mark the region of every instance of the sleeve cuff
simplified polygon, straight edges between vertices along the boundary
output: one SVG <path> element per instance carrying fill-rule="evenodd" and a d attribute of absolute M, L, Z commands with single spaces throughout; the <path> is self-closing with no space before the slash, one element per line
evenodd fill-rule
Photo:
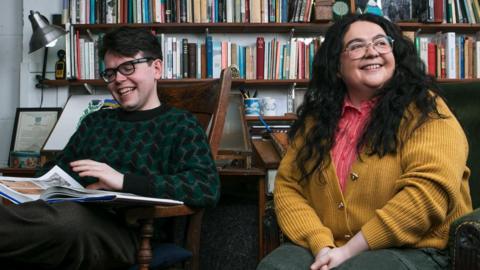
<path fill-rule="evenodd" d="M 150 188 L 150 183 L 149 178 L 131 174 L 125 174 L 124 179 L 123 187 L 122 191 L 125 192 L 143 196 L 153 197 L 152 190 L 154 190 Z"/>
<path fill-rule="evenodd" d="M 379 219 L 375 217 L 364 225 L 361 230 L 368 244 L 370 249 L 380 249 L 384 248 L 391 247 L 394 241 L 387 231 L 383 223 Z"/>
<path fill-rule="evenodd" d="M 327 239 L 323 237 L 313 237 L 308 240 L 308 243 L 310 247 L 310 249 L 314 257 L 322 248 L 329 246 L 327 247 L 335 247 L 335 243 L 334 245 L 333 239 L 329 238 Z"/>

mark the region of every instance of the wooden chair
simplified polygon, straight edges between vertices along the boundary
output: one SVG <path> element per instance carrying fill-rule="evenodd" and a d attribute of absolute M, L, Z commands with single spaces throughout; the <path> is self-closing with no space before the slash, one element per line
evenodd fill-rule
<path fill-rule="evenodd" d="M 228 68 L 222 71 L 220 79 L 209 82 L 199 82 L 191 84 L 159 85 L 158 90 L 161 102 L 170 106 L 185 109 L 194 114 L 205 129 L 214 159 L 217 156 L 224 125 L 228 104 L 228 98 L 231 86 L 231 70 Z M 152 259 L 152 249 L 150 241 L 153 235 L 153 219 L 158 218 L 188 216 L 187 229 L 185 238 L 185 248 L 192 253 L 192 257 L 189 261 L 185 262 L 185 268 L 194 270 L 199 269 L 199 252 L 201 223 L 204 211 L 203 209 L 198 209 L 184 205 L 178 206 L 168 206 L 140 207 L 127 211 L 127 219 L 130 221 L 138 221 L 141 225 L 140 247 L 137 255 L 139 270 L 148 270 Z"/>

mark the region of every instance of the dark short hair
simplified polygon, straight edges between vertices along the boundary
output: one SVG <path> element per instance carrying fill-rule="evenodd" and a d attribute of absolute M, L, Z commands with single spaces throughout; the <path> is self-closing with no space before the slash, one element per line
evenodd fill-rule
<path fill-rule="evenodd" d="M 141 51 L 145 57 L 151 57 L 162 60 L 162 51 L 160 42 L 154 34 L 148 30 L 143 28 L 123 27 L 112 30 L 103 36 L 100 49 L 100 55 L 103 59 L 107 52 L 128 57 L 132 57 Z"/>

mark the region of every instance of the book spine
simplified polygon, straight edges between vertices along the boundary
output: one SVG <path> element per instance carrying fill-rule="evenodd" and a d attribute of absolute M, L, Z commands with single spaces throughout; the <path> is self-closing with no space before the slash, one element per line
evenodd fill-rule
<path fill-rule="evenodd" d="M 474 70 L 475 68 L 475 78 L 479 79 L 480 77 L 480 40 L 479 40 L 475 41 L 474 49 L 475 53 Z"/>
<path fill-rule="evenodd" d="M 188 52 L 189 54 L 188 45 L 188 40 L 184 38 L 183 40 L 182 38 L 182 53 L 181 60 L 182 58 L 181 64 L 182 62 L 181 69 L 182 78 L 188 78 L 189 76 L 189 57 Z"/>
<path fill-rule="evenodd" d="M 220 77 L 222 58 L 222 46 L 220 41 L 213 41 L 212 44 L 212 77 L 214 78 L 218 78 Z"/>
<path fill-rule="evenodd" d="M 197 72 L 197 47 L 196 43 L 188 43 L 187 47 L 188 53 L 188 72 L 187 77 L 190 78 L 196 78 Z"/>
<path fill-rule="evenodd" d="M 433 42 L 429 42 L 427 45 L 428 55 L 428 74 L 435 77 L 436 75 L 436 46 Z"/>
<path fill-rule="evenodd" d="M 456 64 L 455 39 L 455 32 L 449 32 L 445 33 L 445 47 L 446 69 L 446 74 L 448 79 L 454 79 L 457 77 L 456 72 L 456 67 L 455 62 Z"/>
<path fill-rule="evenodd" d="M 257 55 L 256 64 L 257 68 L 256 79 L 263 80 L 264 78 L 264 62 L 265 46 L 265 42 L 263 37 L 257 37 L 256 43 Z"/>
<path fill-rule="evenodd" d="M 207 35 L 205 44 L 206 46 L 206 62 L 207 74 L 207 78 L 213 78 L 213 43 L 212 36 L 208 36 Z"/>

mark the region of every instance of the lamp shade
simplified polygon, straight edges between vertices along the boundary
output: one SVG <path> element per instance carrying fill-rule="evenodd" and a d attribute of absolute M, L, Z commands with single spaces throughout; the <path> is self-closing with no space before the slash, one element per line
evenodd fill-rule
<path fill-rule="evenodd" d="M 47 19 L 38 12 L 30 11 L 29 19 L 31 23 L 33 32 L 29 45 L 29 54 L 39 49 L 44 48 L 48 44 L 56 40 L 67 33 L 64 29 L 55 25 L 50 25 Z"/>

